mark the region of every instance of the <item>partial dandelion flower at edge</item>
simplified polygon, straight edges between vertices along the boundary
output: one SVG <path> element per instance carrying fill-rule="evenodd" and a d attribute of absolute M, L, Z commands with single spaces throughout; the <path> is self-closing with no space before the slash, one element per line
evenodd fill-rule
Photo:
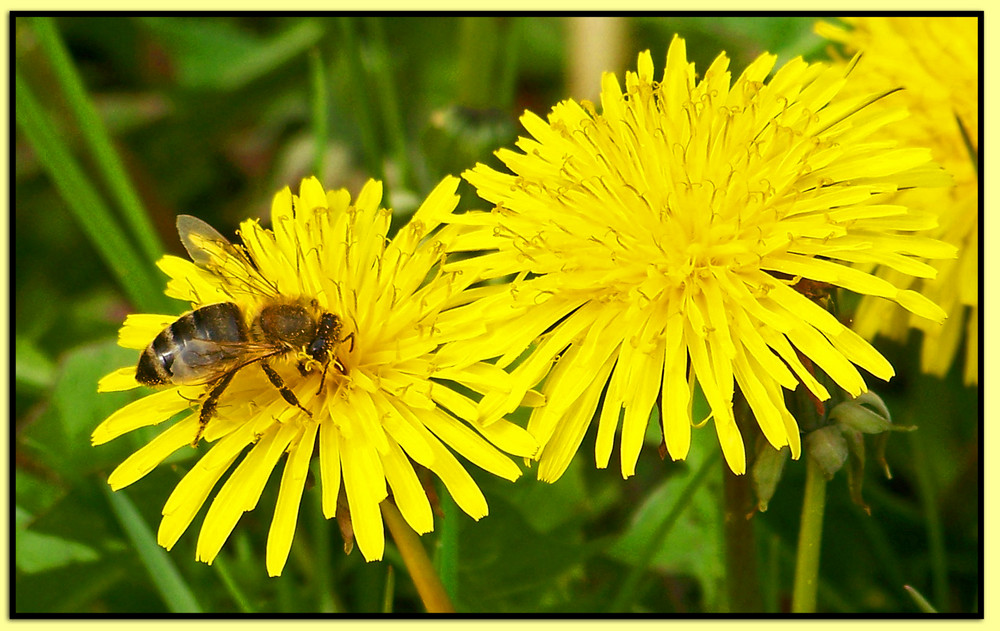
<path fill-rule="evenodd" d="M 903 342 L 911 329 L 921 330 L 921 367 L 924 372 L 944 377 L 964 346 L 963 382 L 977 385 L 979 369 L 979 175 L 979 43 L 978 21 L 975 17 L 846 17 L 848 30 L 826 22 L 816 23 L 816 32 L 834 42 L 841 42 L 849 54 L 861 51 L 869 71 L 859 76 L 853 91 L 870 90 L 881 84 L 892 83 L 905 87 L 891 98 L 911 112 L 906 124 L 893 127 L 891 136 L 907 146 L 929 146 L 935 160 L 954 176 L 954 187 L 901 191 L 898 202 L 934 214 L 939 225 L 928 234 L 958 248 L 959 258 L 929 262 L 938 272 L 934 279 L 916 278 L 882 266 L 874 273 L 901 287 L 917 290 L 936 302 L 950 315 L 944 325 L 911 315 L 890 302 L 871 297 L 863 297 L 855 316 L 855 330 L 871 341 L 878 333 Z"/>
<path fill-rule="evenodd" d="M 378 504 L 390 494 L 405 519 L 418 534 L 433 530 L 432 509 L 414 463 L 436 474 L 462 510 L 477 520 L 489 512 L 484 496 L 452 450 L 480 467 L 508 480 L 517 479 L 521 470 L 496 447 L 516 456 L 531 456 L 538 447 L 527 431 L 503 420 L 485 426 L 475 422 L 476 403 L 453 384 L 481 393 L 486 388 L 504 388 L 511 381 L 505 372 L 464 352 L 449 361 L 436 357 L 438 347 L 483 331 L 483 325 L 460 319 L 450 306 L 469 283 L 468 277 L 440 269 L 447 243 L 460 231 L 449 225 L 433 232 L 457 205 L 457 178 L 446 177 L 393 239 L 386 239 L 392 213 L 380 207 L 381 183 L 369 181 L 352 204 L 347 190 L 325 191 L 316 178 L 304 179 L 297 197 L 287 188 L 275 195 L 271 211 L 272 231 L 249 219 L 240 225 L 241 245 L 210 238 L 196 239 L 197 264 L 169 255 L 158 264 L 170 277 L 166 294 L 191 302 L 193 309 L 216 303 L 236 303 L 250 328 L 263 307 L 275 303 L 297 304 L 313 312 L 336 313 L 351 341 L 334 347 L 337 368 L 329 367 L 322 385 L 319 367 L 297 370 L 309 357 L 304 348 L 278 356 L 270 363 L 304 409 L 290 404 L 257 364 L 237 371 L 202 435 L 213 446 L 186 473 L 165 503 L 157 541 L 168 549 L 175 544 L 226 472 L 230 472 L 208 508 L 197 542 L 197 559 L 211 563 L 243 513 L 253 509 L 277 461 L 287 452 L 267 544 L 266 563 L 269 575 L 281 574 L 290 549 L 305 480 L 314 450 L 318 451 L 323 513 L 328 519 L 347 506 L 359 550 L 368 561 L 383 557 L 384 531 Z M 112 414 L 93 432 L 93 444 L 101 444 L 130 431 L 184 414 L 179 420 L 121 464 L 108 478 L 115 491 L 136 482 L 171 454 L 189 445 L 199 431 L 199 407 L 212 385 L 168 385 Z M 127 317 L 118 342 L 129 349 L 144 349 L 176 316 L 141 314 Z M 114 371 L 98 384 L 101 392 L 137 387 L 135 366 Z"/>
<path fill-rule="evenodd" d="M 692 427 L 708 419 L 691 418 L 695 383 L 705 395 L 725 458 L 735 474 L 746 471 L 745 448 L 732 411 L 735 387 L 743 393 L 764 436 L 776 449 L 787 445 L 796 458 L 800 451 L 800 429 L 784 403 L 783 393 L 802 384 L 819 401 L 831 396 L 816 375 L 817 367 L 852 396 L 867 390 L 857 365 L 883 380 L 893 376 L 893 368 L 872 346 L 795 287 L 802 279 L 892 300 L 918 315 L 940 322 L 946 314 L 928 299 L 852 267 L 857 262 L 875 262 L 911 275 L 930 278 L 935 271 L 914 257 L 955 257 L 954 247 L 916 235 L 934 220 L 886 200 L 901 186 L 949 184 L 926 150 L 868 140 L 874 131 L 906 116 L 867 107 L 891 90 L 845 99 L 839 91 L 862 68 L 840 68 L 793 59 L 767 80 L 776 56 L 762 54 L 732 83 L 726 55 L 720 55 L 698 80 L 681 38 L 673 38 L 662 79 L 656 82 L 650 53 L 639 55 L 637 72 L 627 72 L 624 92 L 613 74 L 604 74 L 600 114 L 589 102 L 564 101 L 554 107 L 546 120 L 526 111 L 520 120 L 530 135 L 496 154 L 512 173 L 503 173 L 481 164 L 464 174 L 494 210 L 448 218 L 473 228 L 452 242 L 451 249 L 486 252 L 446 266 L 487 279 L 513 275 L 514 281 L 480 290 L 494 323 L 489 332 L 470 344 L 508 367 L 537 341 L 512 372 L 516 387 L 509 393 L 486 394 L 479 409 L 484 420 L 500 417 L 518 406 L 520 392 L 539 385 L 546 403 L 531 412 L 528 429 L 540 442 L 538 477 L 554 482 L 566 469 L 597 412 L 596 465 L 607 467 L 620 425 L 621 474 L 633 475 L 653 406 L 658 404 L 666 450 L 674 460 L 688 455 Z"/>

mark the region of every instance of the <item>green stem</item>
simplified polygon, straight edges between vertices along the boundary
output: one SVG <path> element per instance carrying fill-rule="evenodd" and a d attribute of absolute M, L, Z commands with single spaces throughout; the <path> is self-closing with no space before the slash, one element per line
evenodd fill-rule
<path fill-rule="evenodd" d="M 460 514 L 460 509 L 443 486 L 439 488 L 438 496 L 443 517 L 441 521 L 437 552 L 435 556 L 435 565 L 446 592 L 453 600 L 456 596 L 458 583 L 458 534 Z"/>
<path fill-rule="evenodd" d="M 792 613 L 815 613 L 816 608 L 823 519 L 825 507 L 825 499 L 826 481 L 818 464 L 807 454 L 806 461 L 806 483 L 802 509 L 796 561 L 795 578 L 792 603 Z"/>
<path fill-rule="evenodd" d="M 467 16 L 459 19 L 459 49 L 462 53 L 458 55 L 458 102 L 465 107 L 482 110 L 495 106 L 496 69 L 499 52 L 498 17 Z"/>
<path fill-rule="evenodd" d="M 381 503 L 382 514 L 398 549 L 428 613 L 454 613 L 455 609 L 434 569 L 429 557 L 418 536 L 406 522 L 394 504 L 388 500 Z"/>
<path fill-rule="evenodd" d="M 751 513 L 754 502 L 749 475 L 736 475 L 732 473 L 727 464 L 723 461 L 724 521 L 727 593 L 730 612 L 737 613 L 761 612 L 762 608 L 753 525 L 747 516 Z"/>
<path fill-rule="evenodd" d="M 155 263 L 165 250 L 131 182 L 123 163 L 114 148 L 106 127 L 88 96 L 84 85 L 59 35 L 52 18 L 38 17 L 32 21 L 41 48 L 49 58 L 56 80 L 78 124 L 78 128 L 96 161 L 99 170 L 109 189 L 116 199 L 126 221 L 137 241 L 142 252 L 150 263 Z"/>
<path fill-rule="evenodd" d="M 313 492 L 312 497 L 313 506 L 312 515 L 312 530 L 314 534 L 315 556 L 315 590 L 318 598 L 317 611 L 321 613 L 334 613 L 343 612 L 344 608 L 334 588 L 332 572 L 332 565 L 329 561 L 332 557 L 331 524 L 322 513 L 321 494 Z"/>

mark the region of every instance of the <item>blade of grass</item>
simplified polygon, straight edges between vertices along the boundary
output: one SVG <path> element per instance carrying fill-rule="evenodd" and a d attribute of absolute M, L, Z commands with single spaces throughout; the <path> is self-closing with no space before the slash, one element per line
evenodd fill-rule
<path fill-rule="evenodd" d="M 15 77 L 16 120 L 69 209 L 101 257 L 117 278 L 121 286 L 135 306 L 141 310 L 154 313 L 170 309 L 169 300 L 155 289 L 163 283 L 153 276 L 152 266 L 140 257 L 114 220 L 108 208 L 85 175 L 63 140 L 55 131 L 20 72 L 16 68 Z"/>
<path fill-rule="evenodd" d="M 80 131 L 96 162 L 102 177 L 116 199 L 128 226 L 139 245 L 141 251 L 151 264 L 164 254 L 164 248 L 129 178 L 122 162 L 114 148 L 106 127 L 89 98 L 84 85 L 59 35 L 53 19 L 48 17 L 33 18 L 33 25 L 41 48 L 49 58 L 58 85 L 65 97 L 70 110 L 76 119 Z"/>
<path fill-rule="evenodd" d="M 922 613 L 933 614 L 937 614 L 938 612 L 916 589 L 909 585 L 904 585 L 903 587 L 911 597 L 918 608 Z"/>
<path fill-rule="evenodd" d="M 100 484 L 102 490 L 106 496 L 115 515 L 148 572 L 154 585 L 172 613 L 203 613 L 193 593 L 182 577 L 166 551 L 158 545 L 152 532 L 126 494 L 120 491 L 114 493 L 106 484 Z"/>
<path fill-rule="evenodd" d="M 400 108 L 390 61 L 392 57 L 389 52 L 381 18 L 367 18 L 365 23 L 372 43 L 370 59 L 370 78 L 376 92 L 376 101 L 379 105 L 388 145 L 388 150 L 399 170 L 400 183 L 404 189 L 414 190 L 419 186 L 415 179 L 406 141 L 406 135 Z M 418 188 L 429 188 L 422 186 Z"/>
<path fill-rule="evenodd" d="M 313 136 L 316 148 L 316 153 L 314 159 L 314 175 L 322 181 L 325 175 L 325 158 L 327 142 L 327 119 L 328 111 L 327 85 L 324 66 L 321 54 L 318 49 L 314 48 L 309 52 L 309 64 L 312 83 L 312 116 Z"/>
<path fill-rule="evenodd" d="M 356 121 L 364 154 L 364 162 L 369 173 L 376 179 L 384 181 L 385 177 L 382 156 L 382 150 L 378 139 L 379 135 L 371 114 L 373 110 L 369 94 L 365 88 L 367 84 L 362 65 L 362 50 L 355 33 L 356 21 L 349 17 L 340 17 L 338 23 L 341 46 L 345 60 L 344 70 L 349 82 L 347 83 L 355 88 L 347 92 L 350 100 L 347 104 Z"/>
<path fill-rule="evenodd" d="M 938 499 L 938 494 L 928 461 L 927 454 L 928 449 L 920 432 L 910 433 L 911 444 L 911 460 L 917 480 L 917 491 L 923 514 L 924 523 L 927 533 L 931 575 L 932 597 L 940 610 L 947 610 L 947 600 L 950 589 L 949 585 L 946 546 Z"/>
<path fill-rule="evenodd" d="M 222 581 L 225 588 L 241 612 L 251 614 L 256 612 L 250 601 L 238 584 L 229 568 L 229 564 L 224 555 L 219 554 L 215 559 L 212 566 Z"/>
<path fill-rule="evenodd" d="M 454 603 L 457 595 L 458 571 L 458 534 L 460 514 L 460 510 L 450 495 L 444 488 L 440 488 L 438 495 L 443 515 L 434 558 L 436 569 L 446 592 Z"/>

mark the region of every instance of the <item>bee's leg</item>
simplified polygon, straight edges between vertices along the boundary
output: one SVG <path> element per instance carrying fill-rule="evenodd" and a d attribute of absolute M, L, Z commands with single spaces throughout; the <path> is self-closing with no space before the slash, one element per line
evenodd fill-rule
<path fill-rule="evenodd" d="M 289 404 L 297 407 L 311 417 L 312 413 L 301 405 L 294 393 L 285 383 L 281 377 L 269 364 L 266 359 L 262 359 L 260 363 L 262 369 L 269 380 L 278 390 L 282 396 Z"/>
<path fill-rule="evenodd" d="M 352 332 L 344 338 L 340 340 L 339 344 L 350 340 L 351 344 L 348 352 L 353 352 L 354 348 L 354 344 L 355 336 L 354 332 Z"/>
<path fill-rule="evenodd" d="M 196 447 L 211 417 L 214 413 L 217 407 L 218 399 L 228 386 L 238 370 L 233 370 L 221 378 L 214 386 L 208 396 L 202 404 L 199 416 L 199 427 L 192 443 L 192 447 Z"/>

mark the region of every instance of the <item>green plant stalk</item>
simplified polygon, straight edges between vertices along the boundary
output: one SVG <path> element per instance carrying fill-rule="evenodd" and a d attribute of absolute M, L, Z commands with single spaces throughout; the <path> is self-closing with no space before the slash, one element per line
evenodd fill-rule
<path fill-rule="evenodd" d="M 386 577 L 382 603 L 381 606 L 381 612 L 385 614 L 392 613 L 395 589 L 395 578 L 394 567 L 391 565 L 386 565 Z"/>
<path fill-rule="evenodd" d="M 815 613 L 816 609 L 823 519 L 825 508 L 825 499 L 826 481 L 818 464 L 807 454 L 806 459 L 806 481 L 801 516 L 796 562 L 792 604 L 792 613 Z"/>
<path fill-rule="evenodd" d="M 447 594 L 453 601 L 457 594 L 458 578 L 458 535 L 460 510 L 450 495 L 442 486 L 438 495 L 441 508 L 443 512 L 435 557 L 435 567 Z"/>
<path fill-rule="evenodd" d="M 494 82 L 496 78 L 497 59 L 500 53 L 497 21 L 496 17 L 467 16 L 459 19 L 459 39 L 458 102 L 465 107 L 482 110 L 494 107 L 496 98 Z"/>
<path fill-rule="evenodd" d="M 121 286 L 136 308 L 150 313 L 174 311 L 168 298 L 155 289 L 163 283 L 153 276 L 151 265 L 140 257 L 114 220 L 110 211 L 84 173 L 60 136 L 56 133 L 18 69 L 15 70 L 16 119 L 19 126 L 74 217 L 103 260 L 117 278 Z"/>
<path fill-rule="evenodd" d="M 385 521 L 428 613 L 454 613 L 455 610 L 418 536 L 406 522 L 392 501 L 383 501 L 380 506 Z"/>
<path fill-rule="evenodd" d="M 752 522 L 748 517 L 754 503 L 749 474 L 738 476 L 732 473 L 727 464 L 723 463 L 724 527 L 726 574 L 726 582 L 729 610 L 733 613 L 762 612 L 762 601 L 757 567 L 756 544 Z"/>
<path fill-rule="evenodd" d="M 522 47 L 517 39 L 517 22 L 509 21 L 500 25 L 502 58 L 497 83 L 496 95 L 493 107 L 498 108 L 502 111 L 509 111 L 513 107 L 516 90 L 517 79 L 518 57 Z"/>
<path fill-rule="evenodd" d="M 164 254 L 164 248 L 134 188 L 123 164 L 114 148 L 106 127 L 89 98 L 84 85 L 59 35 L 53 19 L 48 17 L 35 17 L 32 22 L 41 48 L 49 58 L 56 80 L 78 124 L 78 128 L 95 160 L 102 177 L 116 199 L 125 220 L 143 254 L 153 264 Z"/>
<path fill-rule="evenodd" d="M 650 538 L 639 556 L 640 562 L 633 566 L 618 592 L 609 609 L 610 613 L 624 613 L 637 595 L 637 588 L 641 579 L 658 549 L 662 547 L 667 536 L 670 532 L 678 519 L 689 506 L 695 493 L 719 459 L 719 452 L 715 451 L 704 460 L 698 470 L 685 487 L 671 510 L 664 518 Z"/>
<path fill-rule="evenodd" d="M 312 85 L 312 114 L 313 136 L 316 148 L 316 153 L 314 159 L 314 175 L 322 181 L 325 176 L 325 160 L 327 141 L 327 112 L 328 106 L 327 85 L 322 57 L 318 49 L 312 49 L 309 54 L 309 62 Z"/>
<path fill-rule="evenodd" d="M 313 508 L 310 512 L 312 516 L 312 529 L 315 548 L 315 565 L 314 588 L 317 594 L 317 612 L 324 613 L 336 613 L 344 611 L 337 594 L 334 589 L 331 568 L 332 551 L 331 538 L 331 523 L 323 514 L 320 493 L 311 493 Z"/>
<path fill-rule="evenodd" d="M 366 165 L 369 173 L 376 179 L 384 181 L 385 177 L 381 146 L 378 140 L 379 136 L 372 115 L 373 107 L 366 88 L 367 84 L 362 62 L 362 50 L 355 33 L 356 21 L 349 17 L 340 17 L 338 21 L 340 39 L 344 57 L 346 61 L 344 69 L 348 79 L 348 84 L 354 87 L 348 94 L 354 99 L 348 103 L 357 123 L 357 128 L 362 146 Z"/>
<path fill-rule="evenodd" d="M 118 521 L 150 576 L 154 585 L 172 613 L 203 613 L 193 593 L 171 560 L 168 553 L 156 543 L 154 535 L 126 494 L 120 491 L 114 492 L 104 483 L 99 485 L 107 498 Z"/>
<path fill-rule="evenodd" d="M 399 169 L 400 181 L 403 186 L 412 190 L 418 188 L 407 147 L 405 129 L 399 106 L 400 101 L 396 92 L 394 78 L 389 62 L 390 56 L 381 18 L 367 18 L 366 23 L 373 45 L 372 68 L 371 76 L 376 92 L 376 99 L 379 104 L 388 143 L 388 149 Z"/>

